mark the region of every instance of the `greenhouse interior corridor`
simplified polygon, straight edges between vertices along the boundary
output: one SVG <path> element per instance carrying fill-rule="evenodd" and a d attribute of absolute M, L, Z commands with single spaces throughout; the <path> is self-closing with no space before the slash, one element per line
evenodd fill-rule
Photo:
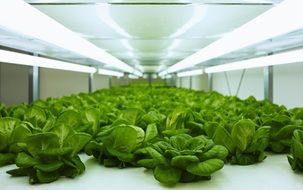
<path fill-rule="evenodd" d="M 1 0 L 0 5 L 0 178 L 1 190 L 64 190 L 103 189 L 160 190 L 164 189 L 187 190 L 205 189 L 210 190 L 303 190 L 303 81 L 303 0 Z"/>

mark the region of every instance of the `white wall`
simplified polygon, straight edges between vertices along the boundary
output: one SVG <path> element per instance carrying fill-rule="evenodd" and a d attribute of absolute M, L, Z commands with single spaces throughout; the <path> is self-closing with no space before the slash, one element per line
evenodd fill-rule
<path fill-rule="evenodd" d="M 66 71 L 51 69 L 49 69 L 41 68 L 40 73 L 40 97 L 41 99 L 45 99 L 49 97 L 61 97 L 67 95 L 76 94 L 82 92 L 88 92 L 88 80 L 89 74 L 85 73 Z"/>
<path fill-rule="evenodd" d="M 107 88 L 105 89 L 109 88 L 109 78 L 111 77 L 103 75 L 95 74 L 93 78 L 93 88 L 94 92 L 96 90 Z"/>
<path fill-rule="evenodd" d="M 249 69 L 245 71 L 241 86 L 239 90 L 238 97 L 244 99 L 251 95 L 255 97 L 260 100 L 263 99 L 264 95 L 263 84 L 263 68 L 257 68 L 253 69 Z M 231 94 L 229 94 L 228 86 L 226 82 L 224 73 L 222 72 L 213 74 L 213 90 L 217 91 L 225 95 L 236 95 L 237 90 L 241 77 L 242 71 L 244 70 L 239 70 L 237 71 L 232 71 L 226 72 L 227 77 L 230 85 L 230 88 Z"/>
<path fill-rule="evenodd" d="M 19 104 L 24 102 L 28 102 L 29 97 L 28 95 L 29 93 L 28 88 L 29 80 L 28 76 L 29 72 L 29 68 L 30 67 L 17 65 L 0 63 L 0 101 L 7 105 L 8 106 Z"/>
<path fill-rule="evenodd" d="M 208 86 L 207 82 L 208 78 L 206 74 L 202 75 L 200 75 L 192 76 L 192 86 L 191 88 L 194 90 L 202 90 L 207 91 L 208 87 Z M 190 88 L 190 77 L 189 76 L 187 77 L 178 77 L 177 80 L 177 87 L 182 88 Z"/>
<path fill-rule="evenodd" d="M 207 74 L 202 74 L 204 75 L 200 75 L 192 76 L 192 89 L 195 90 L 200 90 L 207 91 L 208 89 L 208 78 Z"/>
<path fill-rule="evenodd" d="M 273 101 L 277 104 L 284 105 L 289 108 L 298 107 L 303 107 L 303 87 L 301 86 L 303 83 L 303 63 L 297 63 L 293 64 L 290 64 L 274 66 L 274 86 L 273 95 L 274 93 Z M 263 70 L 264 68 L 258 68 L 254 69 L 247 69 L 243 79 L 242 85 L 239 92 L 238 97 L 242 98 L 246 98 L 251 95 L 255 96 L 256 98 L 260 100 L 264 98 Z M 224 73 L 218 73 L 213 75 L 213 89 L 225 95 L 229 95 L 227 85 L 225 80 Z M 241 71 L 228 71 L 227 74 L 229 79 L 232 95 L 235 95 L 241 75 Z"/>
<path fill-rule="evenodd" d="M 303 107 L 303 63 L 296 63 L 294 64 L 290 64 L 275 66 L 274 69 L 274 101 L 275 103 L 285 105 L 290 108 L 295 107 Z"/>

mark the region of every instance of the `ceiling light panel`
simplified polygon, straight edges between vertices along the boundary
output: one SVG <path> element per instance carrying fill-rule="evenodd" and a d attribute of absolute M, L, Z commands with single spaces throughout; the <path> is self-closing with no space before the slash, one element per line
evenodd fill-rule
<path fill-rule="evenodd" d="M 80 37 L 67 28 L 57 22 L 51 18 L 47 16 L 42 13 L 21 0 L 16 0 L 7 2 L 0 7 L 0 27 L 5 28 L 11 31 L 14 31 L 23 35 L 30 36 L 46 42 L 71 51 L 95 60 L 108 64 L 112 65 L 118 68 L 128 72 L 132 72 L 134 70 L 130 66 L 116 58 L 84 39 Z M 18 18 L 15 14 L 12 10 L 18 10 Z"/>
<path fill-rule="evenodd" d="M 38 66 L 36 67 L 55 69 L 71 71 L 80 72 L 91 73 L 95 73 L 96 71 L 95 67 L 90 67 L 77 64 L 70 63 L 51 59 L 34 56 L 4 50 L 0 50 L 0 62 L 6 63 L 23 65 L 30 66 Z"/>
<path fill-rule="evenodd" d="M 302 5 L 302 0 L 286 0 L 273 8 L 238 28 L 232 32 L 225 35 L 225 36 L 213 43 L 169 68 L 168 69 L 169 73 L 184 69 L 209 60 L 223 55 L 242 48 L 258 43 L 267 39 L 281 35 L 299 29 L 303 27 L 303 14 L 301 9 Z M 293 14 L 289 14 L 290 11 Z"/>
<path fill-rule="evenodd" d="M 216 66 L 206 68 L 205 71 L 207 73 L 211 73 L 227 71 L 235 70 L 246 69 L 276 65 L 292 63 L 296 63 L 303 62 L 303 49 L 299 49 L 301 50 L 295 50 L 287 52 L 266 56 L 251 59 L 230 63 L 224 64 Z"/>

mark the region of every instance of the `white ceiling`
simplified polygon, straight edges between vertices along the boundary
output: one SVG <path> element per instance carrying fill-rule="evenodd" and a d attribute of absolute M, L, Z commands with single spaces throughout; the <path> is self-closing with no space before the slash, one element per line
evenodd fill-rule
<path fill-rule="evenodd" d="M 274 6 L 274 4 L 282 0 L 183 0 L 113 0 L 111 1 L 101 0 L 28 0 L 26 2 L 31 3 L 36 8 L 57 21 L 121 60 L 133 66 L 137 67 L 141 66 L 145 67 L 145 71 L 155 71 L 160 70 L 183 59 L 211 43 Z M 62 49 L 54 47 L 37 40 L 24 37 L 0 28 L 0 45 L 36 52 L 48 56 L 67 60 L 76 61 L 79 63 L 90 65 L 97 65 L 98 63 Z M 232 54 L 232 58 L 241 57 L 245 54 L 242 49 L 242 52 Z M 261 49 L 252 48 L 245 50 L 248 52 L 260 50 Z"/>

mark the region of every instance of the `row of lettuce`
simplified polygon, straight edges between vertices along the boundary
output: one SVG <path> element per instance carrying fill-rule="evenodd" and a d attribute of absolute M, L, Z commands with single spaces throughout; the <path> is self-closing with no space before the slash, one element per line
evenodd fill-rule
<path fill-rule="evenodd" d="M 213 173 L 219 170 L 227 163 L 246 165 L 262 162 L 266 157 L 266 151 L 277 153 L 289 153 L 288 160 L 293 170 L 303 171 L 303 109 L 299 108 L 288 110 L 283 106 L 279 106 L 266 101 L 258 101 L 252 97 L 242 100 L 232 96 L 224 96 L 216 92 L 201 92 L 172 88 L 149 88 L 140 86 L 140 88 L 132 87 L 116 88 L 108 90 L 102 90 L 89 94 L 84 93 L 60 98 L 50 98 L 44 101 L 40 100 L 29 105 L 25 104 L 9 107 L 0 104 L 0 165 L 16 164 L 17 168 L 6 172 L 13 176 L 29 176 L 29 183 L 48 183 L 57 180 L 62 176 L 73 178 L 84 172 L 85 166 L 77 154 L 82 152 L 91 155 L 101 164 L 107 167 L 144 167 L 153 171 L 155 179 L 162 183 L 171 185 L 181 182 L 188 182 L 209 179 Z"/>

